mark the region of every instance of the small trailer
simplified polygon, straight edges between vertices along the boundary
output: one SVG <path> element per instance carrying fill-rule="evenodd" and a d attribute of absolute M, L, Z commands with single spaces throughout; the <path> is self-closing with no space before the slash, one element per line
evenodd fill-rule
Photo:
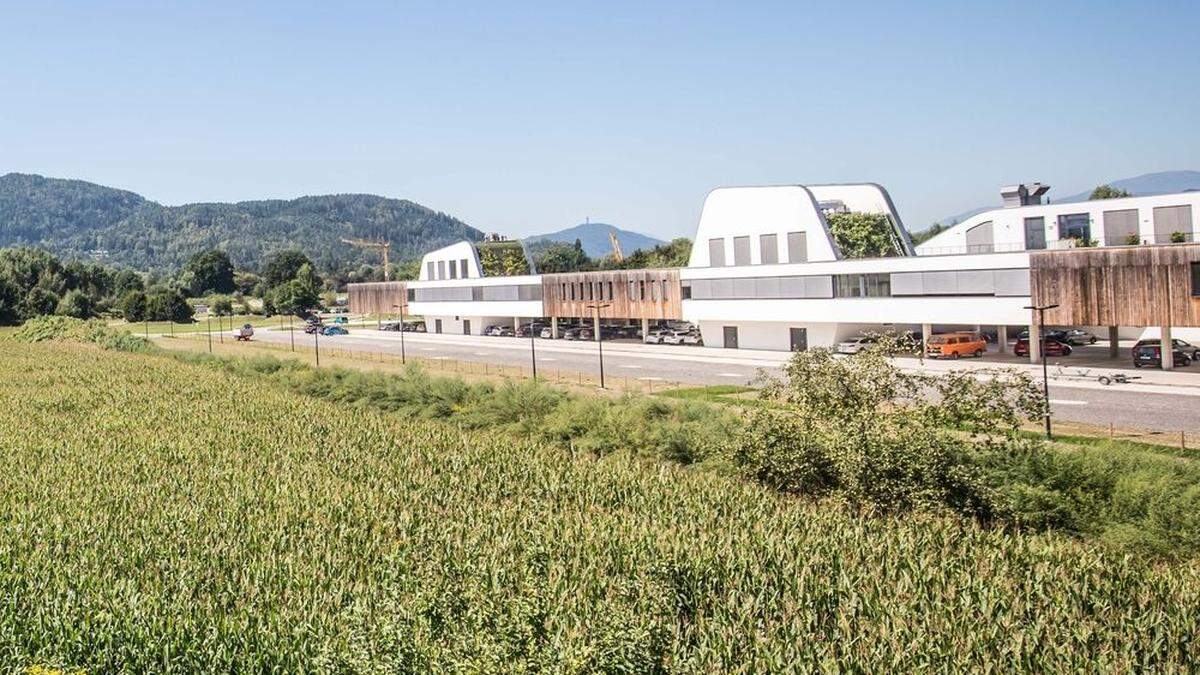
<path fill-rule="evenodd" d="M 243 325 L 243 327 L 235 331 L 234 335 L 237 341 L 250 341 L 254 333 L 254 329 L 251 324 L 248 323 Z"/>

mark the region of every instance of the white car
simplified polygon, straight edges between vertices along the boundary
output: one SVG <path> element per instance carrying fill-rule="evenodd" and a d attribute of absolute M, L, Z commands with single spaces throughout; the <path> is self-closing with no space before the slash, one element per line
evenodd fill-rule
<path fill-rule="evenodd" d="M 834 352 L 841 354 L 856 354 L 877 342 L 877 339 L 873 337 L 861 336 L 838 343 Z"/>
<path fill-rule="evenodd" d="M 662 330 L 649 330 L 643 338 L 643 342 L 653 344 L 663 344 L 666 338 L 673 335 L 674 331 Z"/>
<path fill-rule="evenodd" d="M 663 344 L 673 344 L 677 345 L 690 344 L 701 344 L 701 338 L 699 334 L 692 331 L 678 330 L 676 331 L 669 331 L 662 339 Z"/>
<path fill-rule="evenodd" d="M 546 327 L 541 329 L 539 336 L 540 338 L 547 339 L 551 338 L 553 336 L 553 332 L 550 327 Z"/>

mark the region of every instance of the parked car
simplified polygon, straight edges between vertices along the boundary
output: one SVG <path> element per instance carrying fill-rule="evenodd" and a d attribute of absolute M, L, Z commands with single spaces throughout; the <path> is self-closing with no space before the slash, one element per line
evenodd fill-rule
<path fill-rule="evenodd" d="M 1042 341 L 1042 352 L 1044 356 L 1051 357 L 1062 357 L 1069 356 L 1073 351 L 1070 345 L 1062 341 L 1050 339 L 1046 339 Z M 1028 356 L 1030 351 L 1030 346 L 1028 338 L 1018 339 L 1014 347 L 1014 354 L 1017 356 Z"/>
<path fill-rule="evenodd" d="M 338 325 L 332 325 L 324 327 L 320 334 L 325 336 L 346 335 L 350 332 L 346 329 Z"/>
<path fill-rule="evenodd" d="M 987 348 L 986 342 L 979 334 L 966 332 L 959 333 L 947 333 L 932 335 L 926 347 L 926 355 L 931 358 L 950 358 L 955 359 L 965 356 L 982 357 Z"/>
<path fill-rule="evenodd" d="M 552 328 L 548 326 L 540 330 L 539 337 L 545 339 L 549 339 L 553 337 L 553 333 Z"/>
<path fill-rule="evenodd" d="M 313 334 L 325 328 L 324 324 L 317 322 L 311 322 L 306 322 L 304 329 L 305 334 Z"/>
<path fill-rule="evenodd" d="M 1172 342 L 1174 349 L 1183 353 L 1192 361 L 1200 360 L 1200 349 L 1183 340 L 1173 338 Z M 1161 339 L 1157 338 L 1140 340 L 1135 344 L 1131 352 L 1136 357 L 1139 349 L 1144 346 L 1152 346 L 1157 347 L 1161 345 Z"/>
<path fill-rule="evenodd" d="M 1059 329 L 1052 329 L 1044 331 L 1043 339 L 1057 340 L 1061 342 L 1068 343 L 1068 331 Z M 1028 340 L 1029 336 L 1028 330 L 1024 330 L 1019 333 L 1017 337 L 1018 340 Z"/>
<path fill-rule="evenodd" d="M 1133 358 L 1133 364 L 1136 368 L 1149 367 L 1162 368 L 1161 347 L 1158 341 L 1153 341 L 1156 343 L 1143 345 L 1134 349 Z M 1181 349 L 1177 347 L 1173 351 L 1173 357 L 1174 365 L 1184 367 L 1190 365 L 1193 359 Z"/>
<path fill-rule="evenodd" d="M 835 353 L 846 354 L 856 354 L 878 342 L 878 338 L 871 336 L 860 336 L 838 343 L 835 348 Z"/>
<path fill-rule="evenodd" d="M 1064 332 L 1064 336 L 1060 339 L 1070 345 L 1086 345 L 1095 344 L 1098 338 L 1094 335 L 1081 329 L 1071 329 Z"/>
<path fill-rule="evenodd" d="M 422 321 L 412 321 L 403 323 L 402 330 L 405 332 L 417 332 L 422 333 L 426 332 L 426 324 Z"/>
<path fill-rule="evenodd" d="M 494 335 L 504 337 L 514 337 L 516 334 L 514 330 L 511 326 L 500 326 L 494 334 Z"/>
<path fill-rule="evenodd" d="M 401 322 L 389 322 L 381 325 L 380 330 L 384 331 L 397 332 L 401 331 L 402 327 Z"/>
<path fill-rule="evenodd" d="M 344 316 L 338 316 L 334 318 L 334 324 L 348 324 L 348 318 Z"/>
<path fill-rule="evenodd" d="M 539 322 L 535 322 L 530 324 L 524 324 L 518 327 L 515 333 L 516 337 L 528 337 L 539 334 L 545 328 L 545 324 Z"/>
<path fill-rule="evenodd" d="M 673 331 L 662 329 L 651 329 L 643 338 L 643 343 L 656 344 L 662 344 L 667 336 L 673 334 Z"/>
<path fill-rule="evenodd" d="M 663 336 L 662 342 L 665 344 L 674 344 L 678 345 L 689 344 L 701 344 L 700 334 L 696 331 L 684 330 L 675 330 L 673 331 L 667 331 L 667 334 Z"/>

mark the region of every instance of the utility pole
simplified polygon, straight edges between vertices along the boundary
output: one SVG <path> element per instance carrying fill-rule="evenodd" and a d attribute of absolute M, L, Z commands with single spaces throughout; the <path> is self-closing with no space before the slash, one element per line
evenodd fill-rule
<path fill-rule="evenodd" d="M 610 307 L 612 303 L 598 303 L 596 304 L 588 304 L 585 308 L 594 310 L 595 314 L 594 330 L 596 331 L 595 337 L 597 341 L 599 360 L 600 387 L 605 389 L 605 383 L 602 344 L 602 336 L 599 313 L 600 309 Z"/>
<path fill-rule="evenodd" d="M 1042 363 L 1043 377 L 1044 411 L 1045 430 L 1047 440 L 1052 440 L 1051 419 L 1050 402 L 1048 388 L 1048 366 L 1045 351 L 1045 343 L 1044 314 L 1046 310 L 1057 308 L 1058 304 L 1040 306 L 1032 305 L 1023 308 L 1038 312 L 1038 345 L 1036 345 Z M 1031 343 L 1030 350 L 1035 347 Z"/>
<path fill-rule="evenodd" d="M 211 355 L 212 351 L 211 328 L 211 316 L 206 319 L 206 326 L 207 338 L 208 350 Z"/>
<path fill-rule="evenodd" d="M 402 365 L 406 364 L 405 343 L 404 335 L 405 329 L 405 310 L 408 304 L 404 303 L 402 304 L 396 304 L 392 305 L 392 308 L 398 308 L 400 311 L 401 324 L 400 329 L 401 355 L 402 361 Z"/>
<path fill-rule="evenodd" d="M 536 357 L 536 337 L 534 334 L 534 329 L 531 321 L 530 330 L 531 362 L 532 370 L 532 379 L 536 382 L 537 378 Z"/>
<path fill-rule="evenodd" d="M 291 351 L 295 352 L 294 332 L 293 321 L 293 317 L 290 313 L 288 316 L 288 327 L 291 346 Z"/>

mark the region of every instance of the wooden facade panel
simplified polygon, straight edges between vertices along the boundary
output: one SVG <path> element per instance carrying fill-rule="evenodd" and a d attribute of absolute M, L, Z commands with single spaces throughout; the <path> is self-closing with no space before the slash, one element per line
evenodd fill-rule
<path fill-rule="evenodd" d="M 1191 327 L 1200 326 L 1200 298 L 1193 295 L 1190 265 L 1200 261 L 1200 243 L 1152 246 L 1111 247 L 1030 252 L 1031 296 L 1035 304 L 1059 304 L 1059 308 L 1046 312 L 1046 322 L 1054 325 L 1182 326 Z"/>
<path fill-rule="evenodd" d="M 594 311 L 587 305 L 608 304 L 599 311 L 602 318 L 628 319 L 674 320 L 682 319 L 682 291 L 678 269 L 641 269 L 552 274 L 542 276 L 544 312 L 551 317 L 591 317 Z"/>
<path fill-rule="evenodd" d="M 397 314 L 398 310 L 394 306 L 403 304 L 405 300 L 406 283 L 401 281 L 386 282 L 358 283 L 347 285 L 349 311 L 354 313 L 378 315 L 386 315 Z"/>

